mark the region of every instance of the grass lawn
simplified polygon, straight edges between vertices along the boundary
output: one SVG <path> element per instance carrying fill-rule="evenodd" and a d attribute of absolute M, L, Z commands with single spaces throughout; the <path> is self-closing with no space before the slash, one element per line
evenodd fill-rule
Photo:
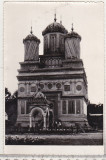
<path fill-rule="evenodd" d="M 6 135 L 6 144 L 9 145 L 103 145 L 103 133 L 79 133 L 81 134 L 69 135 L 36 135 L 32 134 L 28 135 L 29 134 L 21 135 Z M 12 140 L 9 140 L 9 138 L 10 136 Z"/>

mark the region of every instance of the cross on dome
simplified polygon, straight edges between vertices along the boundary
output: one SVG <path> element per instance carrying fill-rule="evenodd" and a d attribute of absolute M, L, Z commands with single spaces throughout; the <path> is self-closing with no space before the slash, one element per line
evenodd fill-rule
<path fill-rule="evenodd" d="M 74 31 L 73 24 L 72 22 L 72 29 L 71 27 L 72 33 Z"/>
<path fill-rule="evenodd" d="M 54 17 L 54 21 L 55 23 L 57 19 L 56 18 L 56 13 L 55 11 Z"/>
<path fill-rule="evenodd" d="M 31 25 L 31 29 L 30 33 L 33 34 L 32 27 Z"/>
<path fill-rule="evenodd" d="M 62 16 L 60 16 L 60 24 L 62 24 Z"/>

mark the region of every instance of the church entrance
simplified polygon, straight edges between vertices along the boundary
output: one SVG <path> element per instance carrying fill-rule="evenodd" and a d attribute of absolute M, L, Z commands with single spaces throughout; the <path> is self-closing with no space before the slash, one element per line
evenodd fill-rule
<path fill-rule="evenodd" d="M 34 110 L 32 114 L 32 125 L 34 129 L 35 127 L 35 130 L 42 129 L 43 127 L 43 115 L 41 110 L 37 108 L 37 109 Z"/>
<path fill-rule="evenodd" d="M 44 111 L 39 107 L 35 107 L 37 108 L 33 108 L 31 111 L 29 117 L 30 115 L 29 123 L 30 121 L 30 128 L 34 128 L 35 130 L 42 129 L 43 129 L 44 121 Z"/>
<path fill-rule="evenodd" d="M 53 122 L 53 115 L 52 111 L 49 111 L 48 109 L 44 111 L 43 109 L 39 107 L 36 107 L 32 109 L 29 115 L 29 121 L 30 125 L 29 123 L 30 128 L 34 128 L 36 130 L 43 129 L 52 128 Z"/>

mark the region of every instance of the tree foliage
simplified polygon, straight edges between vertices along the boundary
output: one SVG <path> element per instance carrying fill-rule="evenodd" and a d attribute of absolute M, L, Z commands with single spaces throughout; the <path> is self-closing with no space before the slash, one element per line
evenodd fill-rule
<path fill-rule="evenodd" d="M 103 129 L 103 104 L 89 104 L 87 108 L 87 116 L 90 127 L 91 126 L 94 128 L 98 128 Z"/>
<path fill-rule="evenodd" d="M 6 112 L 8 116 L 8 120 L 9 122 L 8 126 L 13 125 L 16 123 L 17 115 L 17 105 L 18 91 L 16 90 L 12 95 L 11 92 L 7 89 L 9 88 L 5 88 L 5 112 Z"/>

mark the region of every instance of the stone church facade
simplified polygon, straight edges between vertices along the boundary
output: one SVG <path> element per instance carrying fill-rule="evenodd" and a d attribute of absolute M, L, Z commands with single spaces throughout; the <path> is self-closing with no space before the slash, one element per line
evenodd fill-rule
<path fill-rule="evenodd" d="M 87 104 L 88 100 L 87 89 L 87 79 L 86 74 L 84 68 L 82 59 L 80 59 L 80 45 L 81 37 L 78 33 L 74 32 L 73 25 L 72 27 L 72 31 L 68 33 L 68 32 L 62 24 L 60 21 L 60 23 L 56 22 L 56 17 L 53 23 L 47 26 L 45 30 L 42 33 L 43 37 L 44 45 L 43 55 L 39 55 L 39 48 L 40 40 L 31 32 L 23 41 L 25 50 L 24 57 L 24 61 L 20 63 L 20 68 L 18 71 L 19 73 L 17 77 L 18 79 L 18 113 L 17 124 L 19 124 L 23 127 L 29 126 L 30 127 L 35 127 L 36 125 L 42 128 L 48 128 L 53 126 L 54 122 L 60 122 L 64 126 L 68 126 L 75 125 L 75 123 L 79 123 L 83 125 L 83 124 L 87 122 Z"/>

